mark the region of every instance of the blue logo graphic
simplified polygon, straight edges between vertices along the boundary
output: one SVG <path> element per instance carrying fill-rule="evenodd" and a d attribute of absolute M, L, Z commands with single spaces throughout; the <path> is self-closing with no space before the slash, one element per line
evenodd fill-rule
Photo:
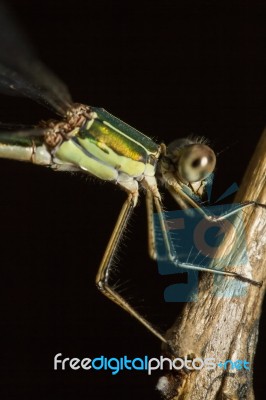
<path fill-rule="evenodd" d="M 164 214 L 168 229 L 167 233 L 174 247 L 175 252 L 180 262 L 193 264 L 202 268 L 223 269 L 230 271 L 230 267 L 247 265 L 248 259 L 246 251 L 244 229 L 240 212 L 230 216 L 221 221 L 213 222 L 208 221 L 200 212 L 195 209 L 167 212 Z M 174 276 L 186 273 L 186 282 L 173 284 L 167 287 L 164 292 L 164 298 L 166 302 L 186 302 L 197 301 L 198 287 L 198 271 L 181 268 L 167 260 L 167 255 L 159 219 L 157 214 L 154 214 L 154 221 L 158 268 L 160 275 L 172 275 Z M 213 288 L 215 295 L 228 298 L 245 295 L 247 284 L 232 278 L 225 291 L 221 292 L 219 288 L 221 281 L 221 275 L 214 274 L 214 287 Z M 232 204 L 228 205 L 219 205 L 204 207 L 202 208 L 207 215 L 219 217 L 241 208 L 241 204 Z M 216 257 L 217 251 L 227 237 L 230 234 L 229 244 L 223 253 L 219 258 Z M 236 191 L 237 187 L 234 183 L 217 201 L 226 197 Z M 233 257 L 237 253 L 242 255 L 241 258 Z M 207 193 L 210 197 L 211 188 Z"/>

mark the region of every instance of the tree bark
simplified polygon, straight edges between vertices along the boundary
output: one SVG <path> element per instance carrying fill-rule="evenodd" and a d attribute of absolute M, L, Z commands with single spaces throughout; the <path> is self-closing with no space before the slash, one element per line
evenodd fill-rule
<path fill-rule="evenodd" d="M 254 396 L 252 384 L 253 364 L 258 336 L 259 322 L 266 283 L 266 211 L 264 207 L 252 206 L 241 212 L 241 218 L 237 217 L 232 228 L 227 233 L 224 241 L 218 249 L 215 256 L 218 260 L 222 258 L 235 241 L 237 236 L 241 235 L 241 246 L 230 257 L 224 266 L 227 270 L 236 272 L 263 283 L 262 287 L 240 282 L 230 277 L 214 277 L 213 274 L 203 273 L 200 281 L 197 301 L 186 304 L 181 314 L 168 332 L 168 338 L 174 353 L 171 358 L 178 357 L 192 359 L 198 357 L 203 359 L 210 358 L 215 358 L 216 363 L 223 362 L 227 360 L 247 360 L 250 370 L 243 368 L 243 362 L 241 370 L 216 366 L 212 371 L 206 368 L 190 370 L 189 369 L 171 370 L 159 380 L 158 388 L 166 399 L 177 400 L 225 399 L 238 400 L 253 400 Z M 255 200 L 260 203 L 266 204 L 266 189 L 265 185 L 266 167 L 266 129 L 262 135 L 248 168 L 235 202 L 242 202 L 248 200 Z M 238 266 L 244 258 L 245 250 L 249 256 L 245 266 Z M 244 224 L 244 235 L 240 227 Z"/>

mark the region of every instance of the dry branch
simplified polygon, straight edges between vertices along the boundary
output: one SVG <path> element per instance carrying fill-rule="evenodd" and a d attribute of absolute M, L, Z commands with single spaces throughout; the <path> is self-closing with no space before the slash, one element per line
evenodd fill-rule
<path fill-rule="evenodd" d="M 266 263 L 265 259 L 266 245 L 266 210 L 261 207 L 250 207 L 242 214 L 241 219 L 244 223 L 245 236 L 239 232 L 240 226 L 240 218 L 236 218 L 235 227 L 227 235 L 225 241 L 218 250 L 217 259 L 221 259 L 235 239 L 235 233 L 243 235 L 243 245 L 235 252 L 226 265 L 226 269 L 234 271 L 258 281 L 263 281 L 263 286 L 259 288 L 253 285 L 240 283 L 232 278 L 219 278 L 219 285 L 213 283 L 215 278 L 210 274 L 203 273 L 199 285 L 198 301 L 186 304 L 182 313 L 168 333 L 168 337 L 176 357 L 203 358 L 213 357 L 218 362 L 230 359 L 235 360 L 247 360 L 250 364 L 250 370 L 224 370 L 218 367 L 212 370 L 203 369 L 191 371 L 186 370 L 176 371 L 171 371 L 162 378 L 159 385 L 165 398 L 173 400 L 229 399 L 240 400 L 250 400 L 254 399 L 252 383 L 253 363 L 258 335 L 259 322 L 266 283 Z M 266 189 L 265 185 L 266 167 L 266 129 L 258 144 L 250 163 L 237 197 L 236 202 L 242 202 L 248 200 L 255 200 L 266 205 Z M 245 267 L 235 267 L 243 257 L 246 246 L 249 260 Z M 218 294 L 229 290 L 231 295 L 227 298 Z M 239 295 L 239 283 L 245 291 L 243 295 Z"/>

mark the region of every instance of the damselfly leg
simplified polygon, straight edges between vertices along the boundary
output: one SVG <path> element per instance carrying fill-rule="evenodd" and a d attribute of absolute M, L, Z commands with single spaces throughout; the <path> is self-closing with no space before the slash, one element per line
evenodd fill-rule
<path fill-rule="evenodd" d="M 238 205 L 232 210 L 230 210 L 223 214 L 218 216 L 207 214 L 203 207 L 199 204 L 191 197 L 183 191 L 180 185 L 177 182 L 174 187 L 169 185 L 167 188 L 168 190 L 179 205 L 184 209 L 193 207 L 198 212 L 202 215 L 204 219 L 213 224 L 225 221 L 228 218 L 236 214 L 240 211 L 249 207 L 261 207 L 266 208 L 265 205 L 252 201 L 248 201 Z M 180 268 L 197 270 L 232 277 L 241 281 L 250 283 L 260 287 L 262 283 L 253 280 L 234 272 L 219 269 L 209 268 L 186 262 L 187 263 L 181 262 L 175 249 L 170 252 L 171 244 L 168 243 L 171 239 L 169 234 L 164 233 L 163 238 L 165 245 L 165 259 L 170 261 L 178 267 Z M 147 191 L 146 198 L 147 211 L 148 233 L 148 245 L 150 257 L 157 260 L 160 256 L 157 254 L 156 247 L 155 229 L 153 216 L 154 212 L 153 200 L 151 194 Z M 162 220 L 165 226 L 165 220 L 163 216 L 163 212 L 160 204 L 156 204 L 156 209 L 159 214 L 160 226 L 162 230 Z M 225 266 L 221 265 L 222 269 Z"/>
<path fill-rule="evenodd" d="M 118 218 L 114 229 L 108 244 L 96 277 L 96 284 L 100 291 L 106 296 L 126 311 L 135 318 L 146 327 L 146 328 L 163 342 L 166 342 L 165 338 L 159 332 L 124 299 L 115 289 L 111 287 L 109 281 L 109 277 L 112 267 L 112 260 L 122 238 L 124 232 L 126 228 L 131 215 L 136 203 L 132 194 L 130 193 L 122 208 Z"/>

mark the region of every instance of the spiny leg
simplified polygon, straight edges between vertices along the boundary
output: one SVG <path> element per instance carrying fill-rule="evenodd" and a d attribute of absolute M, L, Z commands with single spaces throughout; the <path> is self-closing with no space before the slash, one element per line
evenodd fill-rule
<path fill-rule="evenodd" d="M 166 258 L 164 255 L 163 257 L 157 252 L 156 243 L 155 225 L 154 220 L 154 204 L 155 200 L 150 190 L 146 190 L 146 204 L 147 214 L 148 236 L 148 247 L 149 255 L 153 260 L 162 261 L 169 261 L 169 251 L 166 252 Z M 158 214 L 159 218 L 161 232 L 163 232 L 163 240 L 166 245 L 165 247 L 169 249 L 169 245 L 168 243 L 172 243 L 170 238 L 166 238 L 166 234 L 168 236 L 166 224 L 164 222 L 164 218 L 163 211 L 159 209 L 158 204 L 157 206 L 157 212 L 159 210 Z M 174 260 L 174 251 L 172 251 L 172 257 Z"/>
<path fill-rule="evenodd" d="M 167 185 L 167 188 L 170 193 L 178 204 L 182 203 L 181 207 L 183 208 L 183 204 L 184 202 L 191 207 L 195 208 L 205 219 L 211 222 L 217 222 L 222 221 L 236 214 L 240 211 L 246 208 L 251 206 L 256 207 L 256 206 L 266 208 L 266 205 L 259 203 L 255 201 L 247 201 L 242 203 L 238 205 L 234 209 L 227 212 L 220 216 L 208 215 L 200 205 L 192 198 L 182 190 L 182 186 L 177 183 L 174 185 Z"/>
<path fill-rule="evenodd" d="M 156 209 L 159 219 L 160 227 L 162 231 L 165 245 L 166 249 L 166 253 L 168 260 L 178 267 L 180 268 L 187 269 L 196 270 L 213 273 L 226 276 L 232 277 L 241 281 L 253 284 L 253 285 L 261 287 L 262 283 L 261 282 L 257 282 L 253 280 L 234 272 L 225 271 L 204 267 L 181 261 L 178 256 L 173 245 L 170 235 L 169 236 L 167 225 L 165 220 L 161 202 L 158 197 L 154 196 L 154 201 Z"/>
<path fill-rule="evenodd" d="M 155 228 L 153 218 L 153 204 L 154 202 L 158 216 L 160 227 L 163 237 L 164 244 L 166 248 L 167 259 L 170 261 L 175 259 L 175 251 L 174 246 L 172 242 L 167 224 L 165 220 L 160 192 L 159 192 L 156 178 L 153 176 L 147 176 L 141 181 L 142 187 L 146 188 L 146 201 L 147 211 L 149 242 L 149 250 L 151 254 L 152 258 L 157 259 L 156 243 L 155 234 Z"/>
<path fill-rule="evenodd" d="M 150 258 L 154 260 L 157 260 L 158 256 L 156 248 L 155 228 L 154 223 L 154 209 L 153 198 L 152 194 L 149 189 L 146 192 L 146 204 L 147 216 L 148 236 L 148 249 Z"/>
<path fill-rule="evenodd" d="M 97 274 L 96 278 L 96 282 L 97 286 L 103 294 L 122 308 L 135 318 L 157 337 L 163 342 L 167 343 L 166 342 L 165 338 L 143 317 L 118 293 L 110 286 L 109 281 L 109 273 L 111 270 L 112 264 L 112 260 L 116 250 L 118 248 L 122 235 L 125 230 L 130 217 L 133 210 L 135 206 L 134 196 L 130 193 L 122 208 L 110 239 L 102 261 Z"/>

